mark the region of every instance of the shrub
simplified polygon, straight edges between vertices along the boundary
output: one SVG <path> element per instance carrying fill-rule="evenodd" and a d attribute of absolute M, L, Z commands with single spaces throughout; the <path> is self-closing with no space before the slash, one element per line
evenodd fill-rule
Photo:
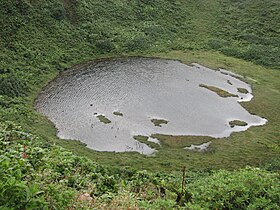
<path fill-rule="evenodd" d="M 58 146 L 43 144 L 39 138 L 30 134 L 23 132 L 21 128 L 12 123 L 0 123 L 0 209 L 4 208 L 21 209 L 42 209 L 48 207 L 51 209 L 65 209 L 70 208 L 73 204 L 78 205 L 75 197 L 85 190 L 95 196 L 100 196 L 106 193 L 116 193 L 118 190 L 117 180 L 115 176 L 110 174 L 107 170 L 99 166 L 85 158 L 78 157 L 66 150 Z"/>
<path fill-rule="evenodd" d="M 20 79 L 15 73 L 11 72 L 12 73 L 4 74 L 0 74 L 0 95 L 5 95 L 11 97 L 16 97 L 21 96 L 26 94 L 28 90 L 28 88 L 25 82 Z"/>
<path fill-rule="evenodd" d="M 97 48 L 98 48 L 101 53 L 107 53 L 113 51 L 115 48 L 114 44 L 110 41 L 112 40 L 107 39 L 105 40 L 100 40 L 96 41 L 96 44 L 95 44 Z"/>
<path fill-rule="evenodd" d="M 251 168 L 249 167 L 238 171 L 231 172 L 223 170 L 214 173 L 208 177 L 196 181 L 188 185 L 185 195 L 189 197 L 186 201 L 186 206 L 191 209 L 203 208 L 206 209 L 280 209 L 280 193 L 279 174 L 269 172 L 256 168 Z"/>
<path fill-rule="evenodd" d="M 242 52 L 241 54 L 240 50 L 237 49 L 232 47 L 225 47 L 221 49 L 221 52 L 228 56 L 232 56 L 240 58 L 242 56 Z"/>
<path fill-rule="evenodd" d="M 66 11 L 62 4 L 58 4 L 52 12 L 51 16 L 55 19 L 58 20 L 64 20 L 66 17 Z"/>
<path fill-rule="evenodd" d="M 223 48 L 223 47 L 228 45 L 228 42 L 224 40 L 220 39 L 219 40 L 217 39 L 211 39 L 210 41 L 209 39 L 208 46 L 212 49 L 217 49 L 215 50 L 222 48 Z"/>
<path fill-rule="evenodd" d="M 138 36 L 140 37 L 137 37 L 129 41 L 125 44 L 125 47 L 128 52 L 140 51 L 148 49 L 150 45 L 149 42 L 149 41 L 146 37 L 142 36 Z"/>

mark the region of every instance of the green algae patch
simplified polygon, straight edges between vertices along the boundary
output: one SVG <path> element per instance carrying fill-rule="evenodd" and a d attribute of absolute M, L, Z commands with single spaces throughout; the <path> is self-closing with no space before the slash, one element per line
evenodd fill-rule
<path fill-rule="evenodd" d="M 248 124 L 246 122 L 238 120 L 234 120 L 229 122 L 230 127 L 239 126 L 247 126 Z"/>
<path fill-rule="evenodd" d="M 138 135 L 136 136 L 133 137 L 133 138 L 138 141 L 143 142 L 143 141 L 147 141 L 149 137 L 148 136 Z"/>
<path fill-rule="evenodd" d="M 99 121 L 105 124 L 107 124 L 111 123 L 111 121 L 103 115 L 99 115 L 96 117 L 100 120 Z"/>
<path fill-rule="evenodd" d="M 168 124 L 168 121 L 163 119 L 152 119 L 151 121 L 155 126 L 162 127 L 162 124 Z"/>
<path fill-rule="evenodd" d="M 202 87 L 212 91 L 219 95 L 221 97 L 226 97 L 224 98 L 229 97 L 238 97 L 237 95 L 233 94 L 219 88 L 213 86 L 209 86 L 204 84 L 200 84 L 199 87 Z"/>
<path fill-rule="evenodd" d="M 248 94 L 249 92 L 247 89 L 243 88 L 237 88 L 238 92 L 245 94 Z"/>
<path fill-rule="evenodd" d="M 115 115 L 118 116 L 123 116 L 123 113 L 116 111 L 112 113 Z"/>

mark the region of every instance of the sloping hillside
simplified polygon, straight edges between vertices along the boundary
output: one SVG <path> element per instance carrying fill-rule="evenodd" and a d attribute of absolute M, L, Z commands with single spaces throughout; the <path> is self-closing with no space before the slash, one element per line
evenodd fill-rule
<path fill-rule="evenodd" d="M 111 209 L 168 209 L 175 208 L 198 209 L 280 209 L 279 171 L 280 167 L 279 117 L 280 89 L 279 85 L 280 51 L 280 0 L 189 0 L 64 0 L 0 0 L 0 209 Z M 203 141 L 200 137 L 157 136 L 166 148 L 165 152 L 159 152 L 156 157 L 147 157 L 132 153 L 117 154 L 96 152 L 88 149 L 82 144 L 76 141 L 59 140 L 56 136 L 56 130 L 52 123 L 35 111 L 33 103 L 40 90 L 61 71 L 83 62 L 96 59 L 121 56 L 155 56 L 178 59 L 186 63 L 197 62 L 213 68 L 223 67 L 245 76 L 246 80 L 252 85 L 255 96 L 251 103 L 241 104 L 250 111 L 268 119 L 268 123 L 265 127 L 251 129 L 247 132 L 233 135 L 228 139 L 215 140 L 212 152 L 203 154 L 193 153 L 178 153 L 178 149 L 188 143 Z M 183 176 L 181 170 L 184 166 L 188 170 Z M 252 168 L 245 165 L 263 168 Z M 235 171 L 216 170 L 226 169 Z"/>

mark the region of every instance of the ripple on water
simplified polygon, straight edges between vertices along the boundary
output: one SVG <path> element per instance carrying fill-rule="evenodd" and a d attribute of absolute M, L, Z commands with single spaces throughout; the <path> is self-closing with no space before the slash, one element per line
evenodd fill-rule
<path fill-rule="evenodd" d="M 87 144 L 90 148 L 100 151 L 113 151 L 117 152 L 134 151 L 145 154 L 153 154 L 155 150 L 136 140 L 132 136 L 140 135 L 149 136 L 156 133 L 171 135 L 185 135 L 208 136 L 217 138 L 229 136 L 232 132 L 243 131 L 251 127 L 265 124 L 266 120 L 250 113 L 237 102 L 251 100 L 253 96 L 251 87 L 239 79 L 240 76 L 224 70 L 212 70 L 197 64 L 189 66 L 173 60 L 141 58 L 128 58 L 126 59 L 117 59 L 87 64 L 65 71 L 47 86 L 38 97 L 36 104 L 37 110 L 45 115 L 54 123 L 58 130 L 58 137 L 65 139 L 77 139 Z M 201 88 L 200 84 L 216 87 L 239 97 L 221 97 L 216 93 L 206 88 Z M 246 122 L 247 126 L 230 126 L 229 122 L 236 120 Z M 165 120 L 169 123 L 156 126 L 150 121 L 154 119 Z M 112 123 L 103 123 L 96 115 L 105 117 Z M 237 88 L 247 89 L 247 93 L 240 93 Z M 116 110 L 124 115 L 118 116 L 114 114 Z"/>

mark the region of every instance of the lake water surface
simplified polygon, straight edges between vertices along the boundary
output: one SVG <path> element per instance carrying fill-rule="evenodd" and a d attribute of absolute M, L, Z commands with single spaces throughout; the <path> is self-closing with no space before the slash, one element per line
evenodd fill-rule
<path fill-rule="evenodd" d="M 196 64 L 189 66 L 174 60 L 143 58 L 125 58 L 89 63 L 75 67 L 62 73 L 44 89 L 38 97 L 36 103 L 37 110 L 49 118 L 55 125 L 58 131 L 58 136 L 63 139 L 75 139 L 85 143 L 90 148 L 100 151 L 113 151 L 117 152 L 134 151 L 145 154 L 152 154 L 155 150 L 135 140 L 132 136 L 141 135 L 149 136 L 152 134 L 212 136 L 216 138 L 227 137 L 233 132 L 243 131 L 251 127 L 265 124 L 266 120 L 258 116 L 251 114 L 237 102 L 252 100 L 252 91 L 250 86 L 236 77 L 238 76 L 224 70 L 215 71 Z M 202 84 L 216 87 L 238 96 L 239 97 L 221 97 L 215 92 L 200 86 Z M 247 126 L 230 126 L 229 121 L 238 120 L 246 122 Z M 169 122 L 157 127 L 150 121 L 154 119 L 162 119 Z M 105 124 L 98 119 L 99 114 L 104 116 L 112 122 Z M 237 88 L 247 89 L 248 93 L 240 93 Z M 119 111 L 123 116 L 112 114 Z M 156 141 L 150 138 L 151 141 Z"/>

